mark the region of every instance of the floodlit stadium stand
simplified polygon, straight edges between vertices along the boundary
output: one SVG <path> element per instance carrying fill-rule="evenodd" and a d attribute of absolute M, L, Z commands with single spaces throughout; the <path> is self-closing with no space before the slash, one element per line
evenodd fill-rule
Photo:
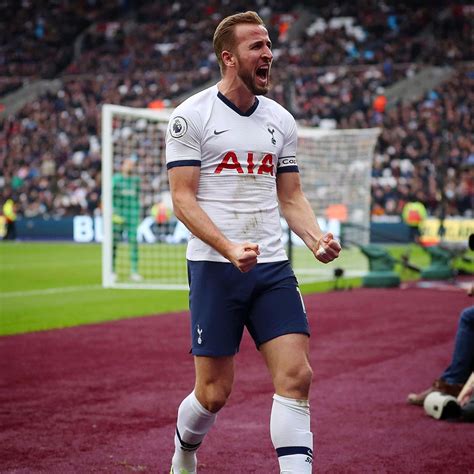
<path fill-rule="evenodd" d="M 431 214 L 472 216 L 474 201 L 472 114 L 473 94 L 472 48 L 468 48 L 473 21 L 467 6 L 439 1 L 434 9 L 407 2 L 327 2 L 321 7 L 281 0 L 264 3 L 242 1 L 238 9 L 256 9 L 265 20 L 274 43 L 274 86 L 270 95 L 288 108 L 302 125 L 336 128 L 382 127 L 374 161 L 372 187 L 372 212 L 376 215 L 399 214 L 405 202 L 415 197 L 423 201 Z M 100 109 L 104 102 L 138 107 L 160 106 L 171 107 L 193 92 L 218 78 L 219 73 L 209 36 L 222 17 L 236 11 L 233 3 L 199 1 L 172 3 L 161 1 L 122 2 L 55 2 L 47 1 L 22 3 L 18 11 L 12 1 L 1 2 L 0 67 L 0 164 L 0 184 L 4 198 L 14 195 L 20 217 L 98 214 L 100 205 Z M 420 76 L 436 66 L 439 73 L 436 81 L 423 80 L 423 87 L 418 89 Z M 41 79 L 54 79 L 36 93 L 35 87 Z"/>

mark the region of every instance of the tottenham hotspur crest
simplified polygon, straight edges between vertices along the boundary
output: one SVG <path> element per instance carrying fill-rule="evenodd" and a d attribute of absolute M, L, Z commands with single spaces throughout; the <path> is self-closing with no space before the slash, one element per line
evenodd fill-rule
<path fill-rule="evenodd" d="M 271 139 L 272 144 L 275 145 L 276 145 L 276 140 L 274 136 L 275 130 L 274 128 L 270 128 L 270 126 L 268 126 L 267 129 L 269 133 L 270 133 L 272 138 Z"/>
<path fill-rule="evenodd" d="M 186 120 L 182 117 L 179 116 L 174 118 L 170 124 L 170 133 L 173 138 L 179 138 L 183 136 L 187 131 L 188 126 Z"/>
<path fill-rule="evenodd" d="M 199 325 L 197 325 L 197 329 L 196 329 L 198 336 L 197 342 L 200 346 L 201 345 L 203 341 L 202 338 L 202 334 L 203 330 L 201 329 Z"/>

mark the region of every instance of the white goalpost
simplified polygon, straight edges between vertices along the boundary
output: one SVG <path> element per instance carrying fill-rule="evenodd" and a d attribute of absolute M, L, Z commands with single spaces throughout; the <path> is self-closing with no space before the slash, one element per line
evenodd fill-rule
<path fill-rule="evenodd" d="M 102 262 L 102 285 L 109 288 L 154 289 L 188 289 L 187 281 L 185 251 L 189 233 L 173 214 L 165 160 L 165 134 L 171 110 L 142 109 L 105 104 L 102 109 L 102 205 L 103 227 Z M 324 130 L 298 127 L 298 162 L 305 192 L 323 228 L 330 230 L 341 238 L 341 224 L 334 211 L 345 214 L 345 220 L 357 226 L 345 228 L 343 239 L 363 244 L 368 243 L 370 219 L 370 178 L 373 152 L 380 129 L 346 130 Z M 331 279 L 334 267 L 321 265 L 308 255 L 309 251 L 293 236 L 292 257 L 293 267 L 300 283 Z M 365 258 L 356 261 L 349 257 L 338 259 L 338 266 L 342 266 L 348 275 L 359 273 L 366 269 Z M 288 232 L 283 232 L 284 242 L 288 242 Z M 283 228 L 287 224 L 282 220 Z"/>
<path fill-rule="evenodd" d="M 133 108 L 106 104 L 102 109 L 102 204 L 103 226 L 102 261 L 102 283 L 104 287 L 113 288 L 148 289 L 187 289 L 185 250 L 188 234 L 184 226 L 177 221 L 173 214 L 165 160 L 165 137 L 170 111 Z"/>

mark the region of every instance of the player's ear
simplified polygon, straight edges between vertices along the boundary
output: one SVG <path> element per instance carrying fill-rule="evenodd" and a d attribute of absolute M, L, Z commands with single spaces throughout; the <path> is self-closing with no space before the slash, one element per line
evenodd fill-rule
<path fill-rule="evenodd" d="M 223 63 L 226 67 L 233 67 L 235 64 L 235 58 L 232 52 L 228 51 L 229 50 L 225 50 L 223 51 L 222 51 L 221 55 Z"/>

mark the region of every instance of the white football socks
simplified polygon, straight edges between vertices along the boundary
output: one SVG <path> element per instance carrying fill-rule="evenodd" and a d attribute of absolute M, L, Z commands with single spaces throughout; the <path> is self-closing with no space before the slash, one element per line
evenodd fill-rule
<path fill-rule="evenodd" d="M 217 415 L 204 408 L 197 399 L 193 391 L 190 395 L 183 400 L 178 409 L 177 427 L 175 435 L 175 451 L 172 460 L 172 466 L 174 473 L 180 473 L 180 469 L 184 469 L 190 473 L 196 473 L 196 452 L 205 436 L 214 423 Z"/>
<path fill-rule="evenodd" d="M 292 399 L 280 396 L 275 394 L 271 413 L 270 428 L 272 442 L 277 453 L 281 474 L 308 474 L 312 472 L 313 449 L 313 436 L 310 430 L 310 418 L 309 401 Z"/>

